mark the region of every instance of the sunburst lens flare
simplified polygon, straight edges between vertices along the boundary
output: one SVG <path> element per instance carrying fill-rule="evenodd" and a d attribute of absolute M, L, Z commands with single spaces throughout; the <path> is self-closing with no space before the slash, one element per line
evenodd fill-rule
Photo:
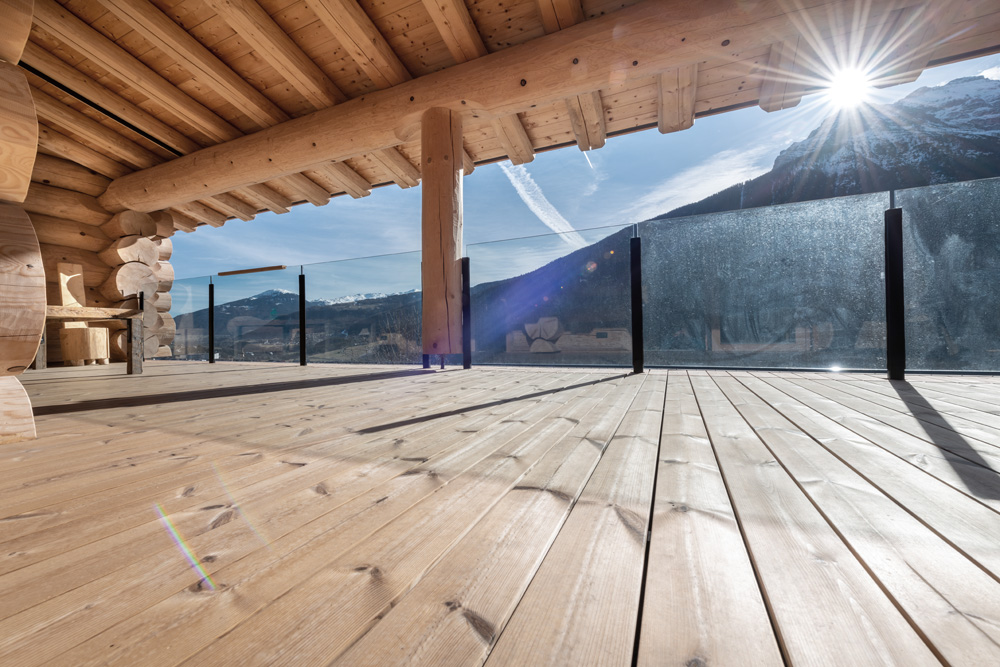
<path fill-rule="evenodd" d="M 858 68 L 844 68 L 834 73 L 827 86 L 826 96 L 832 105 L 838 109 L 850 109 L 855 108 L 869 101 L 873 90 L 871 79 L 868 73 Z"/>

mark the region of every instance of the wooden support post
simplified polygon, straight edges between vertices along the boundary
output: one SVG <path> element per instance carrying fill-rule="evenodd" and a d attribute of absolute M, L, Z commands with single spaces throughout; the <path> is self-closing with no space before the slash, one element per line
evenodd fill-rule
<path fill-rule="evenodd" d="M 462 221 L 462 179 L 463 157 L 461 116 L 449 108 L 431 108 L 422 115 L 421 145 L 423 185 L 422 195 L 422 341 L 424 354 L 452 354 L 461 352 L 462 336 L 461 273 Z"/>
<path fill-rule="evenodd" d="M 891 208 L 885 211 L 884 219 L 885 225 L 885 267 L 887 372 L 889 380 L 905 380 L 905 313 L 903 271 L 902 208 Z"/>

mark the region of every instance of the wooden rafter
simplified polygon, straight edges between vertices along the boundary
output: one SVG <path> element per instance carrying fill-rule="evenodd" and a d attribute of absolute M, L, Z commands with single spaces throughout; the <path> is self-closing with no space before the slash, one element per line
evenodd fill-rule
<path fill-rule="evenodd" d="M 693 125 L 698 82 L 698 64 L 691 64 L 668 69 L 657 77 L 658 97 L 657 127 L 661 133 L 673 132 L 689 128 Z"/>
<path fill-rule="evenodd" d="M 313 168 L 353 198 L 361 198 L 371 193 L 371 184 L 348 165 L 342 162 L 332 163 Z"/>
<path fill-rule="evenodd" d="M 765 73 L 761 85 L 759 105 L 764 111 L 771 112 L 796 106 L 801 99 L 804 88 L 802 80 L 803 75 L 800 67 L 797 67 L 796 60 L 800 56 L 799 37 L 795 36 L 784 41 L 772 44 Z"/>
<path fill-rule="evenodd" d="M 179 118 L 216 142 L 234 139 L 242 134 L 237 129 L 146 66 L 122 48 L 92 28 L 54 0 L 35 0 L 34 22 L 46 31 L 132 87 L 162 105 Z"/>
<path fill-rule="evenodd" d="M 31 29 L 32 19 L 32 0 L 4 0 L 0 5 L 0 18 L 3 28 L 0 32 L 0 60 L 16 66 L 20 59 Z"/>
<path fill-rule="evenodd" d="M 411 75 L 368 16 L 355 0 L 310 0 L 308 4 L 320 20 L 363 71 L 378 88 L 386 88 L 410 79 Z"/>
<path fill-rule="evenodd" d="M 599 91 L 593 91 L 587 94 L 566 98 L 565 103 L 576 142 L 582 152 L 602 147 L 606 140 L 606 127 L 604 110 Z M 583 21 L 585 17 L 580 0 L 537 0 L 540 15 L 546 33 L 552 33 L 569 27 Z"/>
<path fill-rule="evenodd" d="M 39 151 L 48 153 L 55 156 L 71 160 L 109 178 L 115 178 L 125 175 L 132 170 L 109 157 L 79 142 L 52 128 L 40 124 L 38 130 Z"/>
<path fill-rule="evenodd" d="M 423 5 L 430 16 L 437 30 L 449 51 L 457 63 L 462 63 L 486 55 L 488 51 L 477 29 L 465 4 L 462 0 L 423 0 Z"/>
<path fill-rule="evenodd" d="M 199 201 L 190 201 L 172 206 L 173 209 L 195 220 L 209 225 L 213 227 L 220 227 L 225 224 L 227 216 Z"/>
<path fill-rule="evenodd" d="M 386 172 L 392 175 L 393 180 L 402 187 L 414 187 L 420 183 L 420 172 L 397 150 L 392 151 L 374 151 L 369 154 L 369 158 L 377 164 Z"/>
<path fill-rule="evenodd" d="M 256 211 L 252 206 L 232 195 L 227 193 L 223 193 L 203 201 L 210 207 L 222 212 L 228 216 L 232 216 L 244 221 L 250 221 L 254 219 Z"/>
<path fill-rule="evenodd" d="M 534 148 L 518 116 L 514 114 L 501 116 L 492 121 L 493 128 L 502 147 L 513 164 L 520 164 L 531 162 L 534 158 Z"/>

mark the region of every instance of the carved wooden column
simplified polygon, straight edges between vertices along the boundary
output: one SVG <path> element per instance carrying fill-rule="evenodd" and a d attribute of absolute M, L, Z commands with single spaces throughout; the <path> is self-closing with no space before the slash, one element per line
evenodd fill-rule
<path fill-rule="evenodd" d="M 457 354 L 462 352 L 461 253 L 462 249 L 462 185 L 463 167 L 462 120 L 459 114 L 445 108 L 432 108 L 423 113 L 421 135 L 422 169 L 422 337 L 424 354 Z"/>

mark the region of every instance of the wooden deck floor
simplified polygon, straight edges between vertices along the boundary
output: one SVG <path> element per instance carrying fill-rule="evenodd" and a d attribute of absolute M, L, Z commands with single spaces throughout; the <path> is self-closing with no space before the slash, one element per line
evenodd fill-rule
<path fill-rule="evenodd" d="M 0 448 L 0 665 L 467 665 L 760 665 L 1000 665 L 1000 391 L 997 377 L 916 377 L 898 384 L 870 375 L 657 371 L 634 377 L 610 371 L 487 368 L 438 372 L 396 368 L 158 363 L 141 376 L 120 376 L 118 367 L 53 369 L 23 376 L 38 415 L 39 440 Z"/>

